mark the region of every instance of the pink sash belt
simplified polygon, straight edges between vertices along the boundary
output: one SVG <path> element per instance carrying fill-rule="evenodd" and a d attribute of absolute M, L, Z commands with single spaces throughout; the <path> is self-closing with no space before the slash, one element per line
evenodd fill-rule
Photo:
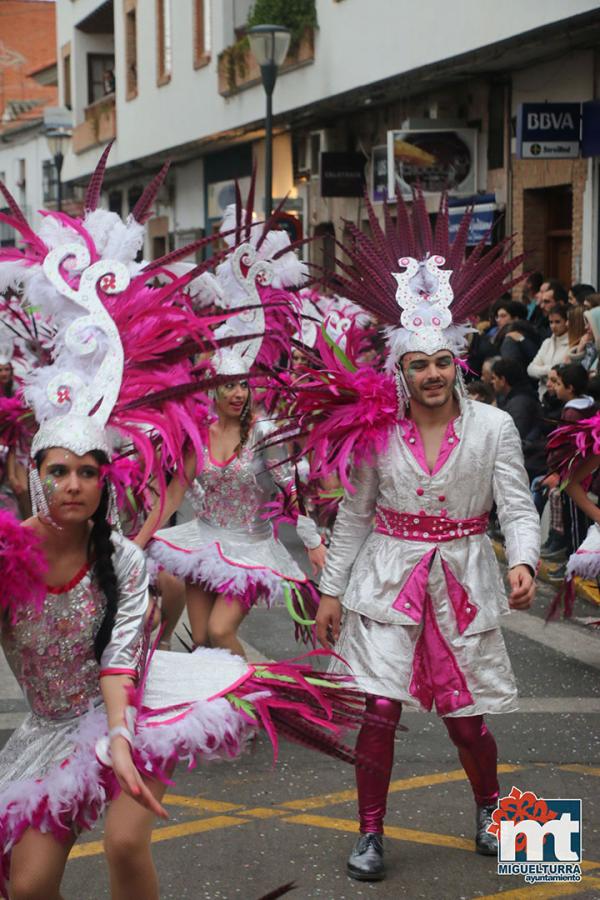
<path fill-rule="evenodd" d="M 451 541 L 472 535 L 485 533 L 489 520 L 489 516 L 487 512 L 475 517 L 460 519 L 454 519 L 444 516 L 429 515 L 422 513 L 418 514 L 399 512 L 390 508 L 378 506 L 376 510 L 376 532 L 403 540 L 435 543 Z"/>

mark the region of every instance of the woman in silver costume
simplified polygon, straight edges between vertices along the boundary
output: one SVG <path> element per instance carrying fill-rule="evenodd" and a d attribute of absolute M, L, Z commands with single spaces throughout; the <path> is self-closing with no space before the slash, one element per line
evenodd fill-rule
<path fill-rule="evenodd" d="M 186 581 L 187 605 L 194 644 L 221 647 L 243 656 L 243 648 L 237 636 L 238 628 L 251 607 L 261 599 L 269 606 L 285 601 L 296 624 L 308 627 L 314 608 L 315 588 L 276 536 L 267 517 L 270 504 L 278 488 L 286 499 L 290 517 L 296 521 L 297 533 L 305 547 L 314 573 L 324 565 L 325 551 L 315 524 L 309 517 L 297 514 L 293 468 L 285 460 L 288 453 L 282 445 L 265 449 L 263 443 L 275 426 L 254 416 L 246 363 L 238 354 L 220 352 L 217 364 L 217 374 L 232 377 L 216 389 L 215 405 L 217 419 L 211 426 L 199 474 L 193 484 L 191 496 L 196 514 L 192 521 L 156 532 L 146 551 L 151 563 Z M 149 517 L 135 542 L 144 547 L 157 527 L 170 518 L 183 499 L 185 486 L 175 478 L 169 486 L 166 504 Z M 189 458 L 186 473 L 190 479 L 198 468 L 194 458 Z"/>

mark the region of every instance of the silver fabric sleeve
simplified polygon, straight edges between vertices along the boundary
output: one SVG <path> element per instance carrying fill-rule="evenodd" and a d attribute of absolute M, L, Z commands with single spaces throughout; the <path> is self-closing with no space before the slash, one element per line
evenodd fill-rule
<path fill-rule="evenodd" d="M 315 549 L 321 545 L 321 537 L 316 524 L 313 519 L 308 516 L 302 515 L 298 515 L 296 526 L 296 530 L 298 537 L 306 549 Z"/>
<path fill-rule="evenodd" d="M 501 530 L 505 538 L 507 560 L 509 568 L 522 564 L 529 565 L 535 573 L 539 561 L 540 541 L 540 521 L 531 496 L 528 478 L 524 467 L 520 437 L 514 424 L 510 418 L 503 422 L 499 440 L 493 475 L 493 491 Z"/>
<path fill-rule="evenodd" d="M 353 565 L 364 542 L 372 530 L 377 497 L 379 492 L 379 478 L 375 466 L 364 465 L 354 470 L 350 479 L 355 491 L 351 494 L 347 492 L 340 506 L 333 532 L 331 543 L 327 553 L 327 561 L 319 586 L 321 593 L 333 596 L 341 597 L 345 592 Z"/>
<path fill-rule="evenodd" d="M 107 674 L 107 670 L 114 672 L 119 670 L 128 671 L 137 671 L 143 636 L 144 618 L 149 604 L 148 581 L 144 554 L 134 543 L 113 533 L 112 539 L 115 549 L 113 556 L 113 563 L 118 581 L 120 598 L 110 642 L 103 652 L 101 660 L 101 674 Z"/>

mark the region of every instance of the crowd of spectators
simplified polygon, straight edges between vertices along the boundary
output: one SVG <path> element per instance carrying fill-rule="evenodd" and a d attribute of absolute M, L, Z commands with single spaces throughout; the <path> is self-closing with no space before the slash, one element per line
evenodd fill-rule
<path fill-rule="evenodd" d="M 548 516 L 548 537 L 542 548 L 542 557 L 558 564 L 553 574 L 556 579 L 563 578 L 566 560 L 584 539 L 589 522 L 560 487 L 555 461 L 547 452 L 546 443 L 549 434 L 560 424 L 592 416 L 600 407 L 600 296 L 590 284 L 574 284 L 568 290 L 558 281 L 534 272 L 525 280 L 521 302 L 507 295 L 494 305 L 487 320 L 480 322 L 471 342 L 468 363 L 472 379 L 467 386 L 468 393 L 479 401 L 494 404 L 511 415 L 520 435 L 533 496 L 540 515 Z"/>

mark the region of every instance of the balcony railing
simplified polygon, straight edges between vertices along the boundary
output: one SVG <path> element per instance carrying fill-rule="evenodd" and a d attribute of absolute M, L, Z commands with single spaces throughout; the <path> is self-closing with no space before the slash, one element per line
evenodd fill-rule
<path fill-rule="evenodd" d="M 85 120 L 74 128 L 72 142 L 74 153 L 81 153 L 97 145 L 104 144 L 116 136 L 116 118 L 115 97 L 114 93 L 103 97 L 86 107 L 84 111 Z"/>
<path fill-rule="evenodd" d="M 227 97 L 261 83 L 261 75 L 260 70 L 246 42 L 240 41 L 224 50 L 218 57 L 218 91 L 222 96 Z M 314 28 L 306 28 L 303 37 L 294 49 L 289 51 L 287 56 L 279 71 L 283 73 L 313 63 L 315 54 L 314 45 Z"/>

